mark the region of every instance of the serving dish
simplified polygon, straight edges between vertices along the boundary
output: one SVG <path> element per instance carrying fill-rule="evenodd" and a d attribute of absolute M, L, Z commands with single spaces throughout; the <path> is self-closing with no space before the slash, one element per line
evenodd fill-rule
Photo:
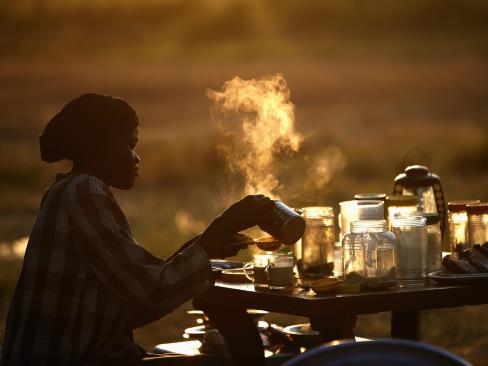
<path fill-rule="evenodd" d="M 428 278 L 430 278 L 441 284 L 453 284 L 458 285 L 467 284 L 484 283 L 488 283 L 488 273 L 461 274 L 455 274 L 445 273 L 441 271 L 436 271 L 428 274 Z"/>

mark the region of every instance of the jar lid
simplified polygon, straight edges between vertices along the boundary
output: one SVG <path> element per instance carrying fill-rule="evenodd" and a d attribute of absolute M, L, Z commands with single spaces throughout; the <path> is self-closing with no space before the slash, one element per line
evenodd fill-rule
<path fill-rule="evenodd" d="M 425 217 L 421 216 L 396 216 L 398 217 L 394 217 L 391 221 L 391 224 L 392 228 L 413 227 L 417 227 L 424 226 L 426 225 L 426 221 Z"/>
<path fill-rule="evenodd" d="M 359 200 L 382 200 L 384 201 L 387 195 L 385 194 L 387 193 L 359 193 L 354 195 L 354 199 Z"/>
<path fill-rule="evenodd" d="M 415 196 L 394 195 L 388 195 L 385 200 L 387 206 L 397 206 L 397 205 L 401 206 L 405 206 L 418 205 L 417 197 Z"/>
<path fill-rule="evenodd" d="M 478 203 L 481 201 L 477 200 L 462 200 L 458 201 L 454 201 L 448 202 L 448 210 L 451 212 L 457 212 L 466 211 L 466 205 L 469 204 Z"/>
<path fill-rule="evenodd" d="M 439 223 L 441 219 L 441 216 L 437 213 L 424 213 L 423 216 L 425 217 L 426 221 L 426 225 L 433 225 Z"/>
<path fill-rule="evenodd" d="M 370 229 L 370 230 L 385 231 L 386 231 L 387 227 L 387 223 L 386 220 L 358 220 L 356 221 L 352 221 L 350 224 L 350 228 L 351 232 L 359 232 Z"/>
<path fill-rule="evenodd" d="M 477 203 L 471 203 L 466 205 L 466 210 L 468 213 L 469 214 L 484 214 L 488 213 L 488 202 L 479 202 Z"/>

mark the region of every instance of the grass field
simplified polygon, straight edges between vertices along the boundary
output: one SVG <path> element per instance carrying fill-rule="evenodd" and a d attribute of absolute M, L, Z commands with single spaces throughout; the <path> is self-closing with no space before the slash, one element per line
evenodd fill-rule
<path fill-rule="evenodd" d="M 208 89 L 218 90 L 224 82 L 237 75 L 245 79 L 281 72 L 287 81 L 296 110 L 296 129 L 306 137 L 298 154 L 279 157 L 276 172 L 282 185 L 278 192 L 284 201 L 295 207 L 319 204 L 333 205 L 337 212 L 338 202 L 362 191 L 392 191 L 394 177 L 403 170 L 407 153 L 417 147 L 405 162 L 426 164 L 441 177 L 447 200 L 470 198 L 488 199 L 488 26 L 485 21 L 488 9 L 483 1 L 451 2 L 448 7 L 441 1 L 414 1 L 402 3 L 379 1 L 375 3 L 294 1 L 287 2 L 231 1 L 224 5 L 219 1 L 72 2 L 23 0 L 0 10 L 0 227 L 0 242 L 10 243 L 29 234 L 43 190 L 52 182 L 55 173 L 69 168 L 69 164 L 48 165 L 39 161 L 37 138 L 46 122 L 69 100 L 88 90 L 125 97 L 139 114 L 141 123 L 139 151 L 142 159 L 140 179 L 131 191 L 116 193 L 140 243 L 157 255 L 164 256 L 210 221 L 228 202 L 242 195 L 242 178 L 229 172 L 217 146 L 226 142 L 210 115 L 211 102 L 206 95 Z M 427 311 L 422 331 L 425 340 L 467 357 L 477 365 L 488 365 L 488 306 Z M 161 342 L 179 338 L 183 328 L 192 324 L 184 314 L 187 304 L 164 319 L 136 331 L 136 339 L 148 349 Z M 2 326 L 21 261 L 0 259 L 0 318 Z M 343 163 L 325 186 L 314 184 L 313 163 L 331 149 L 340 155 Z M 360 317 L 357 328 L 358 334 L 367 337 L 387 336 L 387 314 Z M 300 320 L 271 314 L 270 319 L 283 323 Z"/>

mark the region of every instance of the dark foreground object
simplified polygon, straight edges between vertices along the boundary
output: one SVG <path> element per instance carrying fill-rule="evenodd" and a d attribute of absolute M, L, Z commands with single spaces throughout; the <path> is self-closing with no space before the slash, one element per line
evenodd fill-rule
<path fill-rule="evenodd" d="M 396 339 L 385 339 L 365 342 L 346 342 L 336 345 L 328 345 L 316 348 L 300 355 L 289 361 L 283 366 L 314 366 L 318 365 L 339 366 L 409 366 L 413 365 L 420 366 L 470 366 L 469 363 L 457 356 L 443 349 L 430 345 L 418 342 Z"/>

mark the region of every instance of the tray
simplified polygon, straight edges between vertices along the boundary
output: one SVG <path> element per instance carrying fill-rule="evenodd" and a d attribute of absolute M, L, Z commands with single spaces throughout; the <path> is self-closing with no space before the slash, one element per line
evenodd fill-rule
<path fill-rule="evenodd" d="M 428 274 L 428 277 L 434 280 L 439 283 L 444 284 L 453 284 L 457 285 L 468 284 L 484 283 L 488 283 L 488 273 L 463 274 L 448 274 L 441 271 L 436 271 Z"/>

